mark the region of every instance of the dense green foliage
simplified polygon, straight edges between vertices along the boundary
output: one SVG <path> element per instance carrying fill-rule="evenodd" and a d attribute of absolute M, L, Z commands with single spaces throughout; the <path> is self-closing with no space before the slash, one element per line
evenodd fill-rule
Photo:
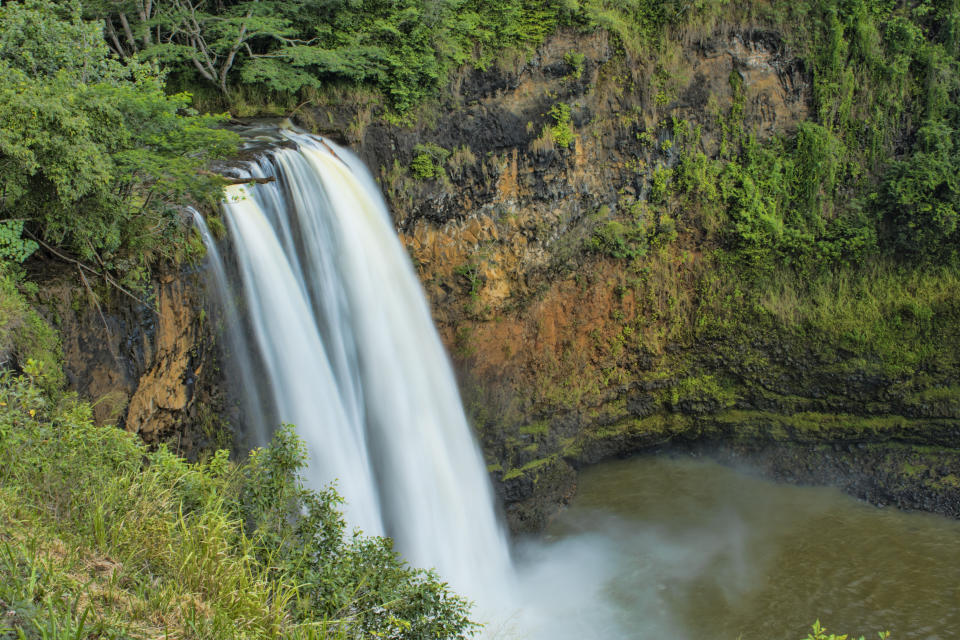
<path fill-rule="evenodd" d="M 463 638 L 474 630 L 465 616 L 467 602 L 451 594 L 434 574 L 409 568 L 393 553 L 389 540 L 349 532 L 337 508 L 340 500 L 332 488 L 318 493 L 303 488 L 298 473 L 306 456 L 291 429 L 281 429 L 270 448 L 254 451 L 243 464 L 230 463 L 223 451 L 203 464 L 191 464 L 163 449 L 148 451 L 132 433 L 91 423 L 91 407 L 72 396 L 46 393 L 36 384 L 43 375 L 33 370 L 31 377 L 0 377 L 0 604 L 0 638 L 157 637 L 210 638 Z"/>
<path fill-rule="evenodd" d="M 41 316 L 32 305 L 30 296 L 36 292 L 36 285 L 24 281 L 22 275 L 9 272 L 1 267 L 4 261 L 0 260 L 0 371 L 11 370 L 30 370 L 44 375 L 37 381 L 47 392 L 54 392 L 64 384 L 65 378 L 62 369 L 62 360 L 59 335 Z"/>
<path fill-rule="evenodd" d="M 553 125 L 545 125 L 545 134 L 548 135 L 556 146 L 564 148 L 569 148 L 573 143 L 575 139 L 575 134 L 572 127 L 570 105 L 562 102 L 552 106 L 548 113 L 549 117 L 553 120 Z"/>
<path fill-rule="evenodd" d="M 225 95 L 238 83 L 257 84 L 279 93 L 294 93 L 336 83 L 374 86 L 386 96 L 390 107 L 401 113 L 438 92 L 455 66 L 470 60 L 483 67 L 493 61 L 496 54 L 506 47 L 531 48 L 549 34 L 564 9 L 549 0 L 513 0 L 491 3 L 468 0 L 360 0 L 157 0 L 148 3 L 131 0 L 100 0 L 84 3 L 90 13 L 105 18 L 108 39 L 114 51 L 125 59 L 136 55 L 170 64 L 177 72 L 217 87 Z"/>
<path fill-rule="evenodd" d="M 234 135 L 211 127 L 217 119 L 189 111 L 189 95 L 166 95 L 162 75 L 154 66 L 132 60 L 123 65 L 110 55 L 98 24 L 82 20 L 79 4 L 31 0 L 0 7 L 0 130 L 0 218 L 25 222 L 25 232 L 105 270 L 121 274 L 132 284 L 145 277 L 147 268 L 158 258 L 178 259 L 184 252 L 182 213 L 184 203 L 217 195 L 219 180 L 199 171 L 210 160 L 233 150 Z"/>
<path fill-rule="evenodd" d="M 953 152 L 960 128 L 960 61 L 955 35 L 960 13 L 954 3 L 900 4 L 860 0 L 851 2 L 822 1 L 803 8 L 808 12 L 795 18 L 812 37 L 796 43 L 813 69 L 815 120 L 801 123 L 796 135 L 758 146 L 744 131 L 735 112 L 728 116 L 732 139 L 726 165 L 719 172 L 721 197 L 733 197 L 731 241 L 759 262 L 786 262 L 808 272 L 886 255 L 899 260 L 953 259 L 956 242 L 956 211 L 960 196 L 957 186 L 957 156 Z"/>
<path fill-rule="evenodd" d="M 108 42 L 117 55 L 125 59 L 136 56 L 165 63 L 189 84 L 204 83 L 228 97 L 242 87 L 256 86 L 286 96 L 340 84 L 368 86 L 382 93 L 393 113 L 402 114 L 439 92 L 454 69 L 468 61 L 481 70 L 501 59 L 507 51 L 530 52 L 561 25 L 586 30 L 605 28 L 635 50 L 644 46 L 669 25 L 682 20 L 695 9 L 680 1 L 631 0 L 625 3 L 608 0 L 506 0 L 494 3 L 475 0 L 142 0 L 87 0 L 84 4 L 89 16 L 103 18 Z M 579 75 L 577 60 L 572 58 L 573 75 Z"/>
<path fill-rule="evenodd" d="M 452 69 L 467 61 L 483 69 L 509 49 L 530 51 L 560 25 L 582 30 L 607 29 L 634 55 L 649 58 L 666 48 L 670 31 L 738 14 L 794 35 L 790 44 L 806 62 L 814 80 L 815 116 L 793 135 L 760 146 L 741 124 L 742 110 L 723 115 L 728 133 L 721 155 L 697 177 L 718 181 L 718 188 L 699 195 L 730 219 L 724 230 L 728 243 L 754 264 L 855 263 L 872 254 L 893 252 L 938 261 L 951 251 L 942 240 L 956 240 L 957 180 L 957 43 L 960 20 L 953 2 L 823 1 L 786 6 L 752 2 L 733 10 L 719 0 L 698 3 L 588 0 L 512 0 L 498 4 L 458 0 L 394 2 L 331 0 L 212 1 L 200 0 L 90 0 L 82 6 L 88 17 L 103 19 L 105 41 L 127 67 L 110 62 L 111 69 L 141 68 L 144 59 L 164 63 L 185 85 L 207 82 L 225 93 L 252 86 L 291 96 L 338 84 L 371 86 L 384 94 L 395 113 L 403 113 L 441 89 Z M 43 26 L 58 42 L 78 42 L 69 52 L 57 47 L 19 47 L 8 37 L 11 64 L 33 75 L 51 75 L 61 66 L 96 58 L 103 67 L 105 47 L 92 23 Z M 562 148 L 572 143 L 568 106 L 559 102 L 551 112 L 550 137 Z M 65 195 L 105 177 L 80 175 L 64 187 Z M 193 140 L 193 149 L 216 149 L 211 141 Z M 418 173 L 430 173 L 423 153 L 417 156 Z M 65 126 L 56 121 L 38 126 L 55 131 Z M 26 43 L 32 27 L 16 29 Z M 84 82 L 91 65 L 83 62 Z M 24 24 L 15 14 L 9 24 Z M 107 242 L 117 244 L 115 229 Z"/>
<path fill-rule="evenodd" d="M 416 145 L 413 151 L 414 157 L 411 163 L 410 168 L 412 175 L 416 178 L 421 179 L 432 179 L 441 178 L 446 175 L 444 164 L 449 156 L 451 155 L 450 151 L 432 143 Z"/>
<path fill-rule="evenodd" d="M 172 240 L 178 229 L 170 202 L 211 191 L 195 172 L 206 158 L 224 152 L 229 141 L 212 133 L 209 122 L 188 113 L 186 96 L 163 97 L 163 82 L 145 60 L 165 65 L 182 86 L 210 85 L 228 96 L 250 86 L 295 99 L 335 85 L 369 86 L 384 94 L 392 114 L 403 114 L 441 90 L 453 69 L 467 61 L 482 69 L 511 50 L 530 51 L 558 27 L 609 31 L 629 55 L 652 61 L 670 49 L 672 32 L 740 17 L 791 35 L 787 44 L 803 59 L 813 78 L 814 115 L 794 132 L 760 144 L 742 121 L 742 103 L 719 115 L 725 134 L 719 155 L 707 157 L 697 150 L 697 140 L 666 139 L 664 147 L 688 143 L 677 167 L 656 173 L 651 198 L 662 203 L 671 192 L 682 194 L 707 216 L 725 248 L 756 277 L 786 266 L 806 276 L 873 258 L 952 263 L 958 237 L 958 97 L 960 93 L 957 46 L 960 20 L 955 2 L 894 3 L 878 0 L 828 0 L 785 6 L 755 1 L 733 8 L 718 0 L 697 3 L 587 0 L 433 1 L 253 0 L 92 0 L 81 5 L 45 11 L 40 0 L 7 4 L 1 58 L 22 76 L 18 89 L 7 88 L 5 122 L 23 138 L 6 143 L 8 162 L 26 167 L 5 176 L 4 208 L 24 218 L 42 216 L 44 237 L 85 258 L 127 271 L 152 250 L 184 246 Z M 555 103 L 541 138 L 561 149 L 573 143 L 569 104 Z M 433 178 L 443 168 L 435 153 L 418 150 L 410 168 L 418 178 Z M 653 63 L 657 105 L 671 102 L 669 70 Z M 83 210 L 76 224 L 67 220 L 66 210 Z M 739 92 L 740 78 L 734 73 L 730 84 Z M 46 114 L 28 124 L 27 113 Z M 572 56 L 574 74 L 583 61 Z"/>

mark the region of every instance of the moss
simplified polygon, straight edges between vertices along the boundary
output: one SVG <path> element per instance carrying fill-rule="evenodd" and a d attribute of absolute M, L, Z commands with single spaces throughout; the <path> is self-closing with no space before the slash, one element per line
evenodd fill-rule
<path fill-rule="evenodd" d="M 949 474 L 939 478 L 939 479 L 928 482 L 927 484 L 932 488 L 943 491 L 947 491 L 960 489 L 960 477 L 954 474 Z"/>
<path fill-rule="evenodd" d="M 900 467 L 900 473 L 904 476 L 912 478 L 923 475 L 929 472 L 929 467 L 922 464 L 912 464 L 908 462 L 903 462 Z"/>
<path fill-rule="evenodd" d="M 688 417 L 680 414 L 671 413 L 667 414 L 656 414 L 642 418 L 632 418 L 610 425 L 601 427 L 591 432 L 591 435 L 597 438 L 608 438 L 620 436 L 657 435 L 675 435 L 688 430 L 692 424 L 692 420 Z"/>
<path fill-rule="evenodd" d="M 526 472 L 540 468 L 557 460 L 557 455 L 552 455 L 547 457 L 531 461 L 524 465 L 521 469 Z"/>
<path fill-rule="evenodd" d="M 577 436 L 564 440 L 560 446 L 563 458 L 580 461 L 588 451 L 593 451 L 595 446 L 606 442 L 627 441 L 645 441 L 648 446 L 667 441 L 678 435 L 692 432 L 695 422 L 690 416 L 673 413 L 660 413 L 642 418 L 628 418 L 609 425 L 598 426 Z"/>
<path fill-rule="evenodd" d="M 688 401 L 709 403 L 721 408 L 728 408 L 733 406 L 738 399 L 738 395 L 733 385 L 713 374 L 702 374 L 681 379 L 671 391 L 674 396 L 673 405 L 685 400 Z"/>
<path fill-rule="evenodd" d="M 503 476 L 503 480 L 505 481 L 532 474 L 532 478 L 535 484 L 539 479 L 539 472 L 544 470 L 544 468 L 558 461 L 560 457 L 556 454 L 533 460 L 525 464 L 521 467 L 508 470 Z"/>
<path fill-rule="evenodd" d="M 924 389 L 907 395 L 903 401 L 909 404 L 947 404 L 955 407 L 960 405 L 960 385 L 949 385 Z"/>
<path fill-rule="evenodd" d="M 21 291 L 15 277 L 0 270 L 0 363 L 4 368 L 15 367 L 24 370 L 29 367 L 39 383 L 48 391 L 62 388 L 66 381 L 63 371 L 63 354 L 58 333 L 30 304 L 27 298 Z"/>
<path fill-rule="evenodd" d="M 864 416 L 842 413 L 837 414 L 814 412 L 802 412 L 786 415 L 765 411 L 730 410 L 710 417 L 709 421 L 718 427 L 723 434 L 739 440 L 761 438 L 783 441 L 810 442 L 866 442 L 908 438 L 917 441 L 937 442 L 947 437 L 939 432 L 941 427 L 946 435 L 956 426 L 956 420 L 915 419 L 897 415 L 873 416 Z"/>
<path fill-rule="evenodd" d="M 583 452 L 582 446 L 578 439 L 574 437 L 570 437 L 563 440 L 560 445 L 561 456 L 566 459 L 573 460 L 580 458 Z"/>
<path fill-rule="evenodd" d="M 503 474 L 502 480 L 505 481 L 511 480 L 519 477 L 523 475 L 523 471 L 520 469 L 510 469 Z"/>
<path fill-rule="evenodd" d="M 520 427 L 519 433 L 529 435 L 536 435 L 541 436 L 547 434 L 549 430 L 549 421 L 545 420 L 534 422 Z"/>

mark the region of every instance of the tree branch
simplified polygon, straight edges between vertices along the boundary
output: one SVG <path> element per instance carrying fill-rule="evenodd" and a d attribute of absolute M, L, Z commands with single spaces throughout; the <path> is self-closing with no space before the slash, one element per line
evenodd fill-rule
<path fill-rule="evenodd" d="M 153 305 L 140 298 L 118 283 L 106 273 L 99 272 L 85 264 L 60 252 L 39 238 L 27 229 L 23 231 L 48 251 L 57 257 L 65 261 L 75 265 L 79 268 L 104 279 L 108 283 L 130 298 L 143 305 L 155 313 L 159 313 Z"/>
<path fill-rule="evenodd" d="M 204 67 L 198 58 L 192 54 L 191 59 L 195 67 L 204 78 L 211 82 L 216 82 L 216 80 Z"/>
<path fill-rule="evenodd" d="M 132 53 L 136 53 L 139 49 L 135 38 L 126 15 L 122 11 L 118 13 L 124 32 L 126 38 L 130 46 Z"/>
<path fill-rule="evenodd" d="M 220 75 L 220 85 L 221 91 L 225 94 L 227 93 L 226 82 L 227 76 L 233 64 L 237 54 L 246 42 L 245 38 L 248 27 L 248 22 L 252 16 L 253 10 L 252 7 L 248 12 L 245 17 L 240 31 L 235 42 L 221 68 Z"/>
<path fill-rule="evenodd" d="M 106 319 L 98 298 L 92 289 L 83 271 L 83 269 L 78 266 L 78 272 L 85 288 L 91 300 L 95 305 L 105 329 L 112 343 L 112 337 L 108 323 Z"/>
<path fill-rule="evenodd" d="M 127 57 L 125 52 L 120 42 L 117 34 L 112 22 L 112 18 L 109 16 L 104 19 L 106 25 L 106 29 L 112 48 L 117 55 L 121 58 Z"/>
<path fill-rule="evenodd" d="M 233 185 L 254 184 L 264 184 L 276 182 L 276 177 L 271 176 L 263 178 L 229 178 L 225 176 L 208 171 L 201 170 L 197 173 L 204 175 L 221 179 L 227 186 Z"/>

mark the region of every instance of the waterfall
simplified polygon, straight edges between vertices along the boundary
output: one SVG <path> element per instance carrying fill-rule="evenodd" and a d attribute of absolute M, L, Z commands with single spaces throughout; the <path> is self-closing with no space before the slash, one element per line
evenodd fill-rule
<path fill-rule="evenodd" d="M 413 268 L 394 231 L 384 201 L 362 162 L 348 151 L 306 134 L 281 130 L 283 145 L 275 145 L 248 166 L 250 176 L 275 181 L 229 187 L 223 206 L 242 287 L 249 345 L 263 367 L 263 379 L 248 381 L 268 396 L 279 420 L 293 424 L 309 449 L 308 484 L 318 489 L 334 481 L 345 500 L 347 522 L 369 534 L 390 535 L 405 559 L 415 566 L 433 568 L 459 592 L 484 603 L 503 587 L 511 568 L 505 535 L 496 519 L 492 491 L 481 456 L 467 424 L 452 371 Z"/>
<path fill-rule="evenodd" d="M 221 256 L 214 237 L 200 212 L 192 207 L 188 207 L 196 227 L 207 250 L 207 256 L 209 289 L 215 293 L 225 325 L 231 329 L 225 332 L 229 345 L 229 358 L 232 372 L 239 377 L 239 385 L 229 385 L 240 389 L 241 403 L 245 411 L 246 422 L 254 442 L 261 444 L 269 439 L 270 425 L 270 413 L 260 388 L 255 382 L 254 377 L 255 368 L 251 354 L 244 343 L 242 327 L 243 323 L 236 305 L 236 292 L 230 282 L 224 260 Z"/>

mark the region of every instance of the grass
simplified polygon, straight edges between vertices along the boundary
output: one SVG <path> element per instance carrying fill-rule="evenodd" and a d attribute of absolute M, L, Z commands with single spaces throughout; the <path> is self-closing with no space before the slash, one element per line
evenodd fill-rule
<path fill-rule="evenodd" d="M 214 465 L 227 472 L 222 457 L 205 466 L 190 465 L 163 451 L 148 455 L 132 435 L 113 428 L 93 427 L 88 407 L 78 402 L 55 408 L 24 379 L 8 384 L 2 394 L 5 407 L 0 452 L 3 501 L 0 510 L 4 526 L 4 598 L 10 606 L 20 602 L 18 630 L 54 629 L 54 637 L 86 637 L 91 629 L 108 637 L 174 635 L 180 637 L 278 637 L 293 630 L 283 604 L 296 595 L 296 589 L 257 567 L 239 521 L 229 514 L 217 492 Z M 188 493 L 196 504 L 193 509 L 184 503 Z M 144 455 L 153 463 L 141 469 Z"/>
<path fill-rule="evenodd" d="M 934 427 L 951 424 L 950 420 L 918 419 L 895 415 L 865 416 L 841 413 L 828 413 L 805 411 L 787 415 L 765 411 L 729 410 L 712 416 L 711 421 L 722 428 L 727 428 L 736 439 L 768 439 L 798 442 L 882 442 L 899 438 L 915 442 L 927 439 L 938 439 Z"/>
<path fill-rule="evenodd" d="M 468 637 L 475 627 L 466 619 L 467 602 L 450 593 L 434 574 L 409 568 L 393 553 L 390 541 L 347 531 L 333 490 L 316 493 L 302 488 L 297 471 L 304 462 L 304 450 L 289 428 L 281 430 L 271 448 L 253 451 L 248 460 L 234 464 L 223 450 L 203 463 L 189 463 L 162 448 L 151 452 L 131 433 L 93 425 L 90 406 L 70 395 L 50 396 L 28 376 L 0 376 L 0 602 L 0 638 L 306 638 L 394 637 L 399 638 Z"/>
<path fill-rule="evenodd" d="M 885 262 L 875 262 L 855 271 L 850 268 L 829 273 L 803 285 L 796 277 L 781 274 L 766 288 L 760 298 L 760 306 L 783 324 L 811 329 L 840 342 L 862 349 L 872 349 L 904 364 L 914 365 L 921 359 L 941 350 L 945 338 L 956 340 L 956 321 L 960 306 L 960 273 L 954 267 L 933 267 L 925 269 L 902 269 Z"/>
<path fill-rule="evenodd" d="M 535 472 L 556 462 L 559 459 L 556 453 L 546 457 L 533 460 L 525 464 L 521 467 L 508 470 L 503 476 L 502 480 L 505 481 L 520 477 L 532 472 Z M 533 480 L 536 481 L 538 477 Z"/>
<path fill-rule="evenodd" d="M 519 433 L 527 435 L 543 436 L 549 433 L 549 428 L 550 424 L 548 420 L 541 420 L 519 427 Z"/>

